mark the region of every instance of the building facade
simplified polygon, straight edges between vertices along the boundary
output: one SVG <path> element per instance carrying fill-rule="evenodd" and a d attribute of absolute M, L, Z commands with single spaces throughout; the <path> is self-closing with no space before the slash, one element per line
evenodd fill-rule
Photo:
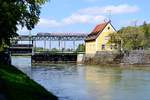
<path fill-rule="evenodd" d="M 100 24 L 95 27 L 93 31 L 89 34 L 85 40 L 85 44 L 86 50 L 85 49 L 86 54 L 96 54 L 97 51 L 113 51 L 114 49 L 112 44 L 108 44 L 109 38 L 109 34 L 114 33 L 112 32 L 116 32 L 116 31 L 112 24 L 111 25 L 111 21 L 107 21 L 109 22 L 105 22 Z"/>

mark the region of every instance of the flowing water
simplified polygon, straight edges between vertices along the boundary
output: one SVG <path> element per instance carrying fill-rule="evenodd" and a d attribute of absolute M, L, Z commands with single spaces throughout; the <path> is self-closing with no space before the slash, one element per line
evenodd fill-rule
<path fill-rule="evenodd" d="M 59 100 L 150 100 L 150 67 L 120 67 L 100 66 L 85 65 L 67 64 L 62 64 L 64 65 L 59 64 L 47 65 L 31 66 L 31 58 L 29 57 L 12 57 L 12 63 L 34 80 L 39 83 L 54 94 L 59 97 Z"/>

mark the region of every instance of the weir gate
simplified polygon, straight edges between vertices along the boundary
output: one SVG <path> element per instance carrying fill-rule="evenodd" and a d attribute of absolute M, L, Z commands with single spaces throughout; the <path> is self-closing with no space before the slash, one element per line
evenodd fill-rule
<path fill-rule="evenodd" d="M 12 43 L 16 43 L 11 45 L 13 46 L 10 47 L 11 54 L 14 55 L 31 55 L 32 57 L 32 61 L 35 62 L 50 61 L 57 62 L 62 61 L 66 61 L 66 62 L 70 60 L 70 62 L 75 61 L 78 59 L 77 55 L 80 54 L 84 54 L 83 52 L 81 53 L 77 53 L 76 50 L 77 47 L 76 42 L 81 40 L 84 45 L 84 41 L 87 35 L 86 33 L 39 33 L 36 35 L 20 35 L 17 37 L 13 39 L 12 38 Z M 36 41 L 42 41 L 44 43 L 43 50 L 41 51 L 37 51 L 38 46 L 37 45 Z M 56 45 L 57 44 L 53 44 L 52 41 L 56 41 L 58 42 L 57 51 L 52 51 L 52 45 Z M 70 44 L 71 42 L 73 46 L 72 49 L 66 49 L 67 45 L 66 41 L 70 41 Z M 28 41 L 28 44 L 15 44 L 20 41 L 22 42 L 24 41 Z M 49 45 L 47 48 L 47 43 L 49 43 Z"/>

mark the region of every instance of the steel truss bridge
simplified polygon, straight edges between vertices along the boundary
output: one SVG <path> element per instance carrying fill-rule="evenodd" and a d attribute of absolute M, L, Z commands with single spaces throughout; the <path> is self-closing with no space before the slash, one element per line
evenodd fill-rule
<path fill-rule="evenodd" d="M 83 44 L 86 37 L 88 34 L 86 33 L 37 33 L 37 35 L 19 35 L 19 36 L 12 39 L 12 42 L 15 43 L 18 41 L 29 41 L 29 44 L 32 44 L 34 49 L 36 49 L 36 45 L 37 43 L 35 42 L 39 41 L 43 41 L 44 43 L 43 50 L 46 50 L 46 45 L 49 40 L 49 50 L 53 49 L 51 48 L 52 44 L 51 41 L 58 41 L 58 46 L 59 50 L 63 49 L 60 47 L 64 47 L 62 48 L 66 49 L 66 41 L 72 41 L 73 46 L 73 50 L 77 49 L 76 48 L 76 41 L 83 41 Z M 13 44 L 12 47 L 13 48 L 14 48 Z"/>
<path fill-rule="evenodd" d="M 39 33 L 36 35 L 30 35 L 32 36 L 28 35 L 19 35 L 19 37 L 15 38 L 15 40 L 20 41 L 80 41 L 85 39 L 87 35 L 86 33 Z"/>

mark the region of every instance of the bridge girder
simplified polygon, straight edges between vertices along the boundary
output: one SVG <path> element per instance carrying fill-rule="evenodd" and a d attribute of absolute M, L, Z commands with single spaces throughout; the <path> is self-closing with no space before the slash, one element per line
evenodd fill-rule
<path fill-rule="evenodd" d="M 17 38 L 14 39 L 16 40 L 17 39 L 19 41 L 44 41 L 42 40 L 49 41 L 77 41 L 84 40 L 86 38 L 87 34 L 77 34 L 79 33 L 75 34 L 54 34 L 48 33 L 50 34 L 46 33 L 48 34 L 44 33 L 46 34 L 39 34 L 30 36 L 26 35 L 21 35 Z"/>

